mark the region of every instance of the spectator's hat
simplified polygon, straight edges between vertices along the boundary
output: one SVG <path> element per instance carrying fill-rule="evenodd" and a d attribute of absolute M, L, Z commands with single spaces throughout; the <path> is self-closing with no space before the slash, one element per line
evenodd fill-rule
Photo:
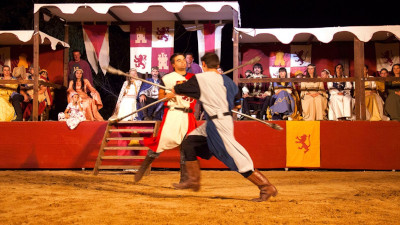
<path fill-rule="evenodd" d="M 44 69 L 41 69 L 39 72 L 39 74 L 45 73 L 48 74 L 48 71 Z"/>

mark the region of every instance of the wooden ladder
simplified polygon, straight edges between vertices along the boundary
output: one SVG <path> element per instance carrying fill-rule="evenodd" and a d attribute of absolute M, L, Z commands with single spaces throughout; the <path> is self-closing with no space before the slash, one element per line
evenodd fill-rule
<path fill-rule="evenodd" d="M 156 136 L 161 121 L 121 121 L 117 123 L 113 123 L 109 121 L 106 128 L 93 172 L 94 176 L 98 174 L 100 170 L 131 169 L 137 169 L 140 167 L 140 163 L 144 160 L 146 156 L 136 155 L 117 155 L 115 154 L 122 150 L 129 151 L 148 151 L 150 148 L 143 146 L 121 146 L 115 145 L 115 141 L 127 141 L 126 145 L 132 140 L 142 140 L 146 136 Z M 150 173 L 151 168 L 150 166 L 145 175 Z M 134 134 L 137 134 L 141 136 L 131 136 Z M 104 161 L 108 165 L 102 165 Z"/>

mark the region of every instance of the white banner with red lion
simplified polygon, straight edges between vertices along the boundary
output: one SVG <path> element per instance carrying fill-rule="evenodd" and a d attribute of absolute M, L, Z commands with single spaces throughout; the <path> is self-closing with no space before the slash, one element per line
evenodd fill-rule
<path fill-rule="evenodd" d="M 306 68 L 311 62 L 311 45 L 290 45 L 290 53 L 282 51 L 271 52 L 269 58 L 269 70 L 272 78 L 277 78 L 279 75 L 279 67 L 285 67 L 287 71 L 287 75 L 292 77 L 296 76 L 296 74 L 305 72 Z"/>
<path fill-rule="evenodd" d="M 385 68 L 390 71 L 393 65 L 400 62 L 399 59 L 399 43 L 375 43 L 376 59 L 377 67 L 377 71 L 379 71 L 383 68 Z"/>
<path fill-rule="evenodd" d="M 137 68 L 137 71 L 141 73 L 151 72 L 151 67 L 158 66 L 161 73 L 168 73 L 173 70 L 170 64 L 169 59 L 173 53 L 174 47 L 174 21 L 141 21 L 139 22 L 132 22 L 130 25 L 130 64 L 131 68 Z"/>

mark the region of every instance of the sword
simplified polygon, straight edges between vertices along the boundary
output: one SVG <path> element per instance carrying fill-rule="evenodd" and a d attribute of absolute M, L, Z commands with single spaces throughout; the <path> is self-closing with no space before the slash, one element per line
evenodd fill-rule
<path fill-rule="evenodd" d="M 262 123 L 265 124 L 273 129 L 281 131 L 282 129 L 283 131 L 283 128 L 277 124 L 271 123 L 266 122 L 257 118 L 252 117 L 246 114 L 244 114 L 234 110 L 231 110 L 231 112 L 241 115 L 245 117 Z"/>
<path fill-rule="evenodd" d="M 141 78 L 135 77 L 132 76 L 127 73 L 125 73 L 122 71 L 117 69 L 110 66 L 109 66 L 105 68 L 109 73 L 119 75 L 130 77 L 134 79 L 139 80 L 145 83 L 159 87 L 163 89 L 171 91 L 169 90 L 172 90 L 162 85 L 151 82 Z"/>
<path fill-rule="evenodd" d="M 235 70 L 243 67 L 247 65 L 254 64 L 260 61 L 262 59 L 258 56 L 255 57 L 247 62 L 237 67 L 231 69 L 227 71 L 223 72 L 223 74 L 227 74 Z"/>
<path fill-rule="evenodd" d="M 109 121 L 113 123 L 117 123 L 118 122 L 125 118 L 130 116 L 145 109 L 157 104 L 164 101 L 168 99 L 166 96 L 165 98 L 163 98 L 147 105 L 135 111 L 130 113 L 127 115 L 117 118 L 110 118 Z"/>

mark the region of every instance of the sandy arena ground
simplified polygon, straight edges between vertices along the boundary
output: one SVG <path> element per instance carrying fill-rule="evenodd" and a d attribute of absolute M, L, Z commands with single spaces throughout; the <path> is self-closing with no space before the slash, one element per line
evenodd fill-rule
<path fill-rule="evenodd" d="M 202 188 L 199 193 L 186 190 L 173 190 L 170 183 L 178 181 L 179 175 L 177 171 L 153 171 L 138 184 L 133 185 L 133 174 L 117 172 L 102 172 L 97 176 L 93 176 L 91 171 L 0 171 L 0 224 L 166 224 L 332 224 L 400 224 L 400 172 L 341 172 L 319 171 L 262 171 L 279 190 L 278 196 L 266 202 L 256 203 L 248 200 L 258 196 L 259 192 L 255 186 L 235 172 L 227 171 L 206 171 L 202 170 Z"/>

